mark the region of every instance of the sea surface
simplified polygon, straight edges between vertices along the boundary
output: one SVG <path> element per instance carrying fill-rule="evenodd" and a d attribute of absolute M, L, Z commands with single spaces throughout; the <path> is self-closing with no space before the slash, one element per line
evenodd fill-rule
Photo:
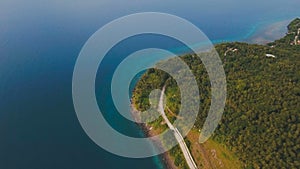
<path fill-rule="evenodd" d="M 73 0 L 53 0 L 49 1 L 33 0 L 24 1 L 10 0 L 2 0 L 0 4 L 0 169 L 119 169 L 123 168 L 138 169 L 150 169 L 163 167 L 161 159 L 156 157 L 141 159 L 130 159 L 114 155 L 102 149 L 90 140 L 81 127 L 77 119 L 72 100 L 72 75 L 76 59 L 83 45 L 92 34 L 105 24 L 119 17 L 138 12 L 163 12 L 177 15 L 190 21 L 198 27 L 215 43 L 237 41 L 256 43 L 264 43 L 284 35 L 288 21 L 300 16 L 299 8 L 300 0 L 293 0 L 283 1 L 279 0 L 267 1 L 256 0 L 244 2 L 236 0 L 225 0 L 221 1 L 213 0 L 176 2 L 169 0 L 163 2 L 156 0 L 143 2 L 122 0 L 89 0 L 85 1 Z M 116 66 L 128 55 L 133 52 L 144 48 L 155 47 L 166 49 L 180 48 L 181 44 L 165 37 L 153 35 L 145 35 L 132 37 L 123 41 L 114 47 L 107 55 L 98 72 L 96 82 L 96 93 L 99 106 L 108 122 L 118 131 L 129 136 L 144 137 L 143 133 L 138 126 L 124 119 L 115 108 L 110 95 L 110 87 L 111 77 Z M 138 75 L 131 85 L 131 90 L 138 79 Z M 114 144 L 123 145 L 117 139 Z"/>

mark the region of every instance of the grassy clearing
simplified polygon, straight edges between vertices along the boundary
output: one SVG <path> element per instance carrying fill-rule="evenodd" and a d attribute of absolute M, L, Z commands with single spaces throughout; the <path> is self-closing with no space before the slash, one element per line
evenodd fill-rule
<path fill-rule="evenodd" d="M 206 142 L 203 144 L 198 143 L 199 133 L 197 130 L 193 130 L 188 134 L 187 138 L 190 140 L 191 144 L 191 152 L 199 168 L 206 168 L 204 169 L 214 168 L 235 169 L 242 168 L 242 164 L 236 156 L 228 149 L 224 146 L 210 139 Z"/>

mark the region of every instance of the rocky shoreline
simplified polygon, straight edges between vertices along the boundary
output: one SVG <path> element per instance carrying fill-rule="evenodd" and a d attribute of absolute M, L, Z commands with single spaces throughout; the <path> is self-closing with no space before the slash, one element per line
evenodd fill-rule
<path fill-rule="evenodd" d="M 142 130 L 146 137 L 152 137 L 156 135 L 151 129 L 147 124 L 143 123 L 139 123 L 137 122 L 141 121 L 140 112 L 137 110 L 136 109 L 134 104 L 132 102 L 131 105 L 131 113 L 133 117 L 136 122 L 136 126 L 137 124 Z M 162 153 L 164 154 L 159 155 L 159 157 L 165 169 L 177 169 L 179 168 L 174 165 L 174 162 L 171 157 L 169 153 L 168 152 Z M 158 147 L 158 148 L 162 147 L 162 142 L 161 144 L 160 140 L 153 140 L 152 138 L 152 140 Z"/>

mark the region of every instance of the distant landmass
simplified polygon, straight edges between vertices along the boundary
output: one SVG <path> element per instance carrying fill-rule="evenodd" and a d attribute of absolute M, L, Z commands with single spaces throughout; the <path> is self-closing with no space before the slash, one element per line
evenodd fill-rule
<path fill-rule="evenodd" d="M 299 154 L 300 150 L 300 125 L 299 120 L 300 102 L 300 20 L 298 17 L 288 25 L 288 31 L 285 36 L 273 42 L 263 45 L 237 42 L 217 44 L 215 47 L 223 63 L 227 79 L 227 98 L 225 110 L 221 121 L 213 136 L 206 142 L 201 145 L 198 141 L 199 134 L 206 118 L 210 105 L 210 83 L 208 75 L 205 68 L 200 59 L 192 54 L 188 54 L 181 57 L 191 69 L 195 76 L 199 87 L 200 97 L 201 101 L 199 113 L 194 127 L 189 133 L 185 139 L 187 145 L 198 168 L 279 168 L 300 168 Z M 180 107 L 180 91 L 174 79 L 166 73 L 160 70 L 154 69 L 150 69 L 144 73 L 135 87 L 132 98 L 133 107 L 139 112 L 147 110 L 150 106 L 149 101 L 149 95 L 152 90 L 157 89 L 161 89 L 166 86 L 165 92 L 166 100 L 165 112 L 169 120 L 173 122 L 177 119 L 182 118 L 178 114 Z M 188 168 L 181 150 L 179 146 L 176 146 L 163 155 L 166 163 L 166 168 Z M 148 135 L 155 135 L 162 132 L 168 128 L 162 116 L 154 121 L 142 126 Z M 168 140 L 161 140 L 161 144 L 168 144 Z"/>

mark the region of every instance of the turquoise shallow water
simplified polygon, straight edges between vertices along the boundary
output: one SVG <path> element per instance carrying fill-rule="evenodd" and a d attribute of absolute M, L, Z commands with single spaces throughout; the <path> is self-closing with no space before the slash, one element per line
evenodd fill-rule
<path fill-rule="evenodd" d="M 293 18 L 300 15 L 297 8 L 300 3 L 296 0 L 291 0 L 288 4 L 276 0 L 272 3 L 263 3 L 257 0 L 249 2 L 242 2 L 231 0 L 222 1 L 180 2 L 167 1 L 163 4 L 158 1 L 124 3 L 124 1 L 90 1 L 86 2 L 72 1 L 55 1 L 42 2 L 37 0 L 23 1 L 0 1 L 0 137 L 0 168 L 11 169 L 26 168 L 30 169 L 49 168 L 68 169 L 95 168 L 111 169 L 126 168 L 137 169 L 141 168 L 150 169 L 162 167 L 161 160 L 157 157 L 142 159 L 129 159 L 114 155 L 100 148 L 87 137 L 77 120 L 72 101 L 72 75 L 77 56 L 86 40 L 98 29 L 106 23 L 118 17 L 136 12 L 155 11 L 172 13 L 189 20 L 201 29 L 215 43 L 227 41 L 244 41 L 254 36 L 270 23 Z M 96 92 L 99 106 L 112 126 L 118 131 L 131 136 L 143 137 L 142 131 L 135 125 L 121 118 L 112 103 L 108 92 L 110 80 L 109 73 L 113 71 L 115 67 L 126 55 L 135 50 L 151 46 L 169 49 L 176 49 L 181 48 L 181 44 L 156 36 L 145 36 L 132 38 L 114 49 L 109 55 L 98 74 L 96 83 L 97 87 Z"/>

